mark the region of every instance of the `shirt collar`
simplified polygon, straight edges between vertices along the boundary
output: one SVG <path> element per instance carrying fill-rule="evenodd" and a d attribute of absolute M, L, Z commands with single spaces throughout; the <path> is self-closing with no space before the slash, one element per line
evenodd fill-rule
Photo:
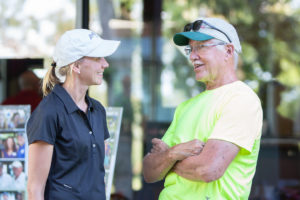
<path fill-rule="evenodd" d="M 69 114 L 78 110 L 80 110 L 73 100 L 69 94 L 60 84 L 56 84 L 53 90 L 53 91 L 61 100 L 64 104 L 67 110 L 68 114 Z M 88 110 L 93 111 L 94 107 L 96 109 L 97 107 L 93 105 L 91 98 L 87 95 L 86 94 L 85 98 L 88 105 Z"/>

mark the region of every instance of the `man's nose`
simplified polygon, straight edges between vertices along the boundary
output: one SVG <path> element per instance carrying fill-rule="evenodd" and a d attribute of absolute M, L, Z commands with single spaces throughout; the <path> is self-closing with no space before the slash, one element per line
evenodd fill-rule
<path fill-rule="evenodd" d="M 199 56 L 197 52 L 193 50 L 194 51 L 191 51 L 189 58 L 192 62 L 194 60 L 198 58 L 199 58 Z"/>

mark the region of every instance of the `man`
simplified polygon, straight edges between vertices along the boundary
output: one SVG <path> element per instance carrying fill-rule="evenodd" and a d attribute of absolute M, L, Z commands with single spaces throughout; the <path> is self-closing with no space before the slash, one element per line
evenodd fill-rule
<path fill-rule="evenodd" d="M 2 195 L 2 200 L 9 200 L 10 198 L 9 199 L 10 196 L 8 192 L 3 192 Z"/>
<path fill-rule="evenodd" d="M 15 189 L 20 190 L 25 189 L 25 184 L 26 176 L 24 172 L 23 171 L 23 166 L 21 162 L 19 161 L 14 161 L 12 164 L 13 171 L 14 177 L 14 183 L 13 181 L 14 187 Z"/>
<path fill-rule="evenodd" d="M 19 86 L 20 90 L 16 95 L 8 98 L 2 102 L 2 105 L 13 105 L 26 104 L 30 104 L 31 106 L 31 112 L 35 111 L 34 110 L 38 105 L 42 99 L 42 98 L 40 94 L 40 79 L 31 71 L 25 71 L 19 76 L 18 81 Z"/>
<path fill-rule="evenodd" d="M 195 77 L 197 81 L 205 82 L 206 90 L 198 95 L 180 104 L 176 110 L 173 122 L 161 140 L 156 138 L 152 139 L 153 147 L 151 152 L 146 155 L 143 162 L 143 172 L 146 182 L 155 182 L 165 178 L 165 187 L 159 196 L 160 200 L 182 199 L 187 200 L 201 199 L 205 200 L 226 199 L 248 199 L 253 177 L 255 173 L 260 141 L 262 124 L 262 111 L 260 101 L 256 94 L 245 84 L 238 80 L 235 71 L 238 61 L 238 53 L 241 53 L 241 47 L 238 36 L 234 27 L 223 20 L 215 18 L 205 18 L 186 25 L 183 32 L 175 34 L 173 41 L 180 46 L 187 45 L 185 50 L 194 67 Z"/>
<path fill-rule="evenodd" d="M 18 158 L 25 158 L 25 139 L 23 134 L 21 133 L 20 132 L 17 136 L 17 142 L 18 146 L 17 155 Z"/>
<path fill-rule="evenodd" d="M 0 190 L 7 190 L 12 188 L 12 177 L 6 173 L 3 172 L 3 164 L 4 163 L 0 162 Z"/>

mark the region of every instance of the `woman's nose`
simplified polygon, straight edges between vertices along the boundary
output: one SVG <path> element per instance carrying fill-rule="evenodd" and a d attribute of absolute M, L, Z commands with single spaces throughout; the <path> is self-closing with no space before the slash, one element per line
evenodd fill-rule
<path fill-rule="evenodd" d="M 109 66 L 109 65 L 105 58 L 101 58 L 101 66 L 105 68 L 108 68 Z"/>

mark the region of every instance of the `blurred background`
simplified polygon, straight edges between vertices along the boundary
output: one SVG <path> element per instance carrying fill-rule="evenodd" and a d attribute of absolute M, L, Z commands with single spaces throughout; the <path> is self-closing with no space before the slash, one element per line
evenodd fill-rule
<path fill-rule="evenodd" d="M 300 199 L 300 0 L 177 0 L 26 0 L 0 0 L 0 103 L 21 91 L 17 80 L 24 71 L 33 71 L 39 78 L 43 77 L 52 60 L 51 58 L 55 43 L 62 33 L 73 28 L 88 28 L 100 34 L 103 38 L 120 40 L 121 44 L 117 52 L 107 59 L 110 64 L 104 75 L 105 82 L 100 86 L 91 86 L 88 93 L 106 106 L 122 106 L 124 109 L 115 172 L 112 199 L 152 200 L 157 198 L 163 186 L 162 182 L 146 185 L 141 174 L 143 156 L 150 150 L 152 137 L 161 137 L 171 122 L 176 106 L 183 101 L 203 91 L 203 85 L 195 81 L 193 69 L 182 49 L 174 45 L 172 38 L 175 32 L 182 31 L 184 25 L 200 16 L 205 17 L 219 17 L 227 20 L 237 28 L 243 48 L 238 69 L 238 77 L 250 86 L 260 97 L 264 112 L 264 122 L 259 160 L 251 192 L 250 199 Z"/>

